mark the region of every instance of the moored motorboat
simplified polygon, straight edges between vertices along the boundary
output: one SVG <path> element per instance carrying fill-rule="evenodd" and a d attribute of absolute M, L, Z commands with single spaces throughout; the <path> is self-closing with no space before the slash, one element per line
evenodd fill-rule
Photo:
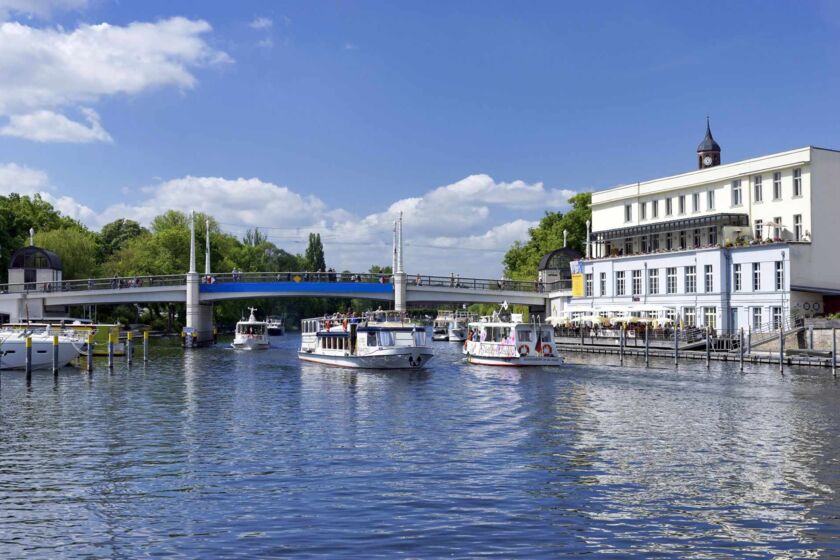
<path fill-rule="evenodd" d="M 0 369 L 4 370 L 13 369 L 24 369 L 26 364 L 26 342 L 27 338 L 31 339 L 31 366 L 34 369 L 48 368 L 53 366 L 54 344 L 57 338 L 57 366 L 62 367 L 78 357 L 85 348 L 85 343 L 71 332 L 69 333 L 45 324 L 29 324 L 22 328 L 17 325 L 6 325 L 0 332 Z"/>
<path fill-rule="evenodd" d="M 234 349 L 249 350 L 267 349 L 270 345 L 268 333 L 268 323 L 264 321 L 258 321 L 254 314 L 255 308 L 249 308 L 250 314 L 248 319 L 238 321 L 236 325 L 234 340 L 231 344 Z"/>
<path fill-rule="evenodd" d="M 428 329 L 407 319 L 404 315 L 396 312 L 378 311 L 362 317 L 335 316 L 306 319 L 301 322 L 302 340 L 298 358 L 305 361 L 343 367 L 373 369 L 413 369 L 425 367 L 434 355 L 428 344 Z"/>
<path fill-rule="evenodd" d="M 453 316 L 453 312 L 449 310 L 439 310 L 432 326 L 432 340 L 437 341 L 445 341 L 449 340 L 449 330 L 450 320 Z"/>
<path fill-rule="evenodd" d="M 556 351 L 553 328 L 549 325 L 532 322 L 528 323 L 523 322 L 521 314 L 508 313 L 507 305 L 503 304 L 502 308 L 491 316 L 469 323 L 468 340 L 464 342 L 463 351 L 468 363 L 475 364 L 501 366 L 554 366 L 562 364 L 564 360 Z"/>
<path fill-rule="evenodd" d="M 458 310 L 449 318 L 447 329 L 447 339 L 451 342 L 456 342 L 461 343 L 468 339 L 468 326 L 470 321 L 476 319 L 476 317 L 465 310 Z"/>
<path fill-rule="evenodd" d="M 267 332 L 269 336 L 283 336 L 285 332 L 284 318 L 275 316 L 269 316 L 266 318 L 267 326 Z"/>

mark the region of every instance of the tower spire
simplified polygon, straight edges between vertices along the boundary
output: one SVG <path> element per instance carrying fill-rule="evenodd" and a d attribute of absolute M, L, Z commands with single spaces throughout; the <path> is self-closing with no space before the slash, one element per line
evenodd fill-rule
<path fill-rule="evenodd" d="M 697 149 L 698 159 L 698 165 L 699 169 L 703 169 L 714 166 L 720 165 L 720 155 L 721 149 L 719 144 L 715 141 L 710 128 L 710 116 L 706 115 L 707 123 L 705 135 L 703 141 L 699 144 Z"/>

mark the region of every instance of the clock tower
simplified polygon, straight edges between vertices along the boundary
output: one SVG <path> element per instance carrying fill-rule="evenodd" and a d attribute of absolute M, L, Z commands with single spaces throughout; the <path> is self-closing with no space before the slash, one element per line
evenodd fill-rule
<path fill-rule="evenodd" d="M 698 158 L 698 168 L 703 169 L 720 165 L 721 161 L 720 156 L 721 149 L 718 143 L 714 139 L 710 130 L 709 117 L 707 117 L 707 127 L 705 136 L 703 140 L 699 145 L 697 150 Z"/>

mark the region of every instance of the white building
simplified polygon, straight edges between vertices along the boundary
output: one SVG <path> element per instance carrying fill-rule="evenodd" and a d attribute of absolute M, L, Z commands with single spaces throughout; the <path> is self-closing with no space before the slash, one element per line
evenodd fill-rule
<path fill-rule="evenodd" d="M 840 256 L 835 246 L 840 242 L 840 151 L 807 147 L 720 166 L 720 149 L 707 125 L 706 136 L 698 148 L 698 171 L 612 188 L 592 194 L 592 228 L 588 258 L 573 264 L 574 271 L 584 276 L 582 294 L 552 294 L 551 315 L 573 312 L 590 315 L 620 308 L 626 312 L 657 310 L 687 325 L 708 326 L 721 330 L 777 326 L 793 314 L 807 316 L 840 310 Z"/>

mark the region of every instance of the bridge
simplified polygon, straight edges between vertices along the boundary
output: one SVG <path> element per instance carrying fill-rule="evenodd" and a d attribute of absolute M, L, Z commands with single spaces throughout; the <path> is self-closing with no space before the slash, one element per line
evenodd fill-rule
<path fill-rule="evenodd" d="M 401 224 L 395 228 L 394 274 L 315 272 L 259 272 L 211 274 L 209 259 L 203 276 L 197 273 L 195 267 L 195 236 L 193 227 L 191 238 L 190 272 L 175 275 L 108 278 L 0 285 L 0 313 L 8 316 L 11 322 L 48 315 L 49 310 L 64 306 L 108 304 L 186 303 L 187 326 L 193 328 L 201 342 L 212 337 L 212 307 L 214 302 L 237 299 L 315 297 L 365 299 L 392 302 L 395 310 L 406 311 L 408 304 L 423 305 L 490 303 L 506 302 L 548 310 L 548 293 L 567 287 L 519 281 L 435 276 L 416 274 L 412 276 L 402 272 Z"/>

